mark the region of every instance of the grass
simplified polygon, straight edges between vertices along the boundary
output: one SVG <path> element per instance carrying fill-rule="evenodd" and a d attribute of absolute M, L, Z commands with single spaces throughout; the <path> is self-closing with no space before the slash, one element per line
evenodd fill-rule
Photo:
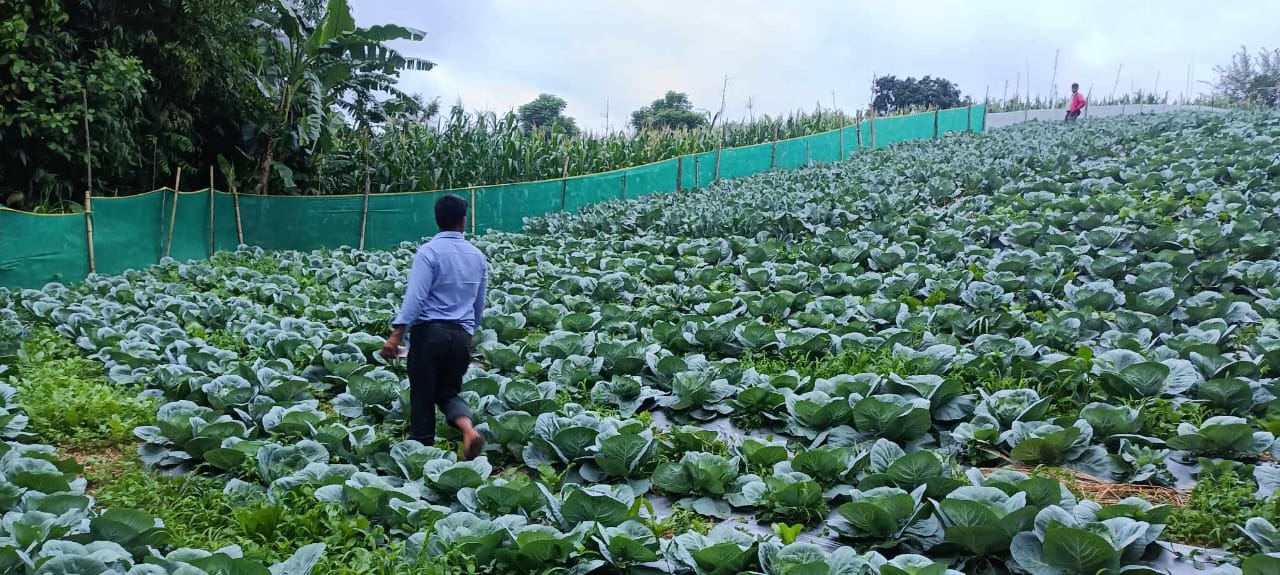
<path fill-rule="evenodd" d="M 35 435 L 38 441 L 63 446 L 89 447 L 134 442 L 133 428 L 153 420 L 157 404 L 151 399 L 139 397 L 137 388 L 112 384 L 102 374 L 101 364 L 79 356 L 78 350 L 56 333 L 45 327 L 36 327 L 19 351 L 16 374 L 11 383 L 17 388 L 19 404 L 31 420 L 27 430 Z"/>
<path fill-rule="evenodd" d="M 1261 500 L 1254 497 L 1258 485 L 1250 478 L 1240 477 L 1231 471 L 1217 476 L 1202 476 L 1193 489 L 1187 505 L 1175 510 L 1163 534 L 1170 541 L 1203 547 L 1220 548 L 1239 553 L 1246 554 L 1256 551 L 1252 543 L 1243 537 L 1237 526 L 1242 526 L 1250 517 L 1261 517 L 1273 523 L 1280 523 L 1280 497 L 1274 496 Z"/>
<path fill-rule="evenodd" d="M 359 514 L 351 513 L 339 506 L 318 502 L 310 489 L 304 488 L 289 492 L 273 503 L 264 497 L 244 499 L 240 496 L 223 493 L 222 483 L 196 475 L 170 477 L 153 474 L 142 469 L 136 459 L 126 459 L 116 468 L 86 471 L 87 478 L 98 485 L 94 493 L 99 506 L 140 509 L 160 518 L 164 523 L 174 546 L 211 550 L 230 545 L 241 545 L 246 557 L 270 563 L 283 561 L 304 545 L 317 542 L 326 544 L 324 556 L 313 572 L 331 574 L 384 574 L 403 573 L 440 574 L 469 572 L 464 558 L 452 557 L 434 558 L 409 565 L 403 558 L 404 541 Z"/>

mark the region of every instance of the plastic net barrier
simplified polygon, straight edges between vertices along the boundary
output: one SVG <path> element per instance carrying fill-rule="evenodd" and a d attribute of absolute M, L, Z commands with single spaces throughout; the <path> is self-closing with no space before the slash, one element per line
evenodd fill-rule
<path fill-rule="evenodd" d="M 177 193 L 168 189 L 122 198 L 93 198 L 91 214 L 31 214 L 0 208 L 0 288 L 38 288 L 50 282 L 72 283 L 84 278 L 90 271 L 87 218 L 92 218 L 95 272 L 114 274 L 155 264 L 167 255 L 181 261 L 208 257 L 218 251 L 234 250 L 240 243 L 240 229 L 246 244 L 274 250 L 308 250 L 362 245 L 368 249 L 383 249 L 436 234 L 433 206 L 440 194 L 455 193 L 471 202 L 471 226 L 476 232 L 521 230 L 525 219 L 559 211 L 574 212 L 590 204 L 707 186 L 715 180 L 745 177 L 775 169 L 787 169 L 844 159 L 860 148 L 881 148 L 903 141 L 930 138 L 957 131 L 984 131 L 985 107 L 974 106 L 914 115 L 875 119 L 824 133 L 756 145 L 705 152 L 621 170 L 562 179 L 440 191 L 334 196 L 284 196 L 234 195 L 210 190 Z"/>

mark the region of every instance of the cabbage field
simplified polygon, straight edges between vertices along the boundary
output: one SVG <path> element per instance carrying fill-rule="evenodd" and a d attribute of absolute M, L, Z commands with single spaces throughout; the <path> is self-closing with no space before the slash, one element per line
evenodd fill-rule
<path fill-rule="evenodd" d="M 487 234 L 473 240 L 491 258 L 489 305 L 463 392 L 490 443 L 481 459 L 461 462 L 446 426 L 436 447 L 403 440 L 407 382 L 403 364 L 377 357 L 406 282 L 413 244 L 390 251 L 263 252 L 257 248 L 43 289 L 0 293 L 0 436 L 0 571 L 20 573 L 307 573 L 336 546 L 316 539 L 276 541 L 277 555 L 222 548 L 178 549 L 160 512 L 99 506 L 73 464 L 25 426 L 21 341 L 49 328 L 99 367 L 112 387 L 155 399 L 154 418 L 135 429 L 137 458 L 152 472 L 211 478 L 233 500 L 305 502 L 361 519 L 372 550 L 393 560 L 389 572 L 793 574 L 874 575 L 1174 573 L 1280 573 L 1280 465 L 1280 399 L 1280 117 L 1234 113 L 1095 120 L 1070 126 L 1038 123 L 855 154 L 850 161 L 727 181 L 702 190 L 613 202 L 529 222 L 525 234 Z M 1230 542 L 1217 561 L 1175 560 L 1170 541 L 1204 543 L 1211 535 Z M 1080 485 L 1122 484 L 1132 496 L 1106 499 Z M 1217 500 L 1210 486 L 1247 486 Z M 1141 494 L 1177 494 L 1172 502 Z"/>

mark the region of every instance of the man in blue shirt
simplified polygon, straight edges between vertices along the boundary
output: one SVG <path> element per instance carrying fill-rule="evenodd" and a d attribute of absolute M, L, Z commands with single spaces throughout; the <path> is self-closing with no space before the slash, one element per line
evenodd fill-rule
<path fill-rule="evenodd" d="M 400 344 L 407 330 L 409 335 L 408 368 L 410 383 L 409 438 L 427 445 L 434 444 L 436 425 L 435 407 L 439 406 L 448 423 L 461 431 L 465 460 L 473 459 L 483 450 L 484 440 L 474 429 L 471 415 L 464 401 L 459 396 L 462 380 L 471 360 L 470 341 L 482 320 L 487 286 L 487 264 L 483 253 L 463 238 L 468 202 L 455 195 L 444 195 L 435 204 L 435 218 L 441 232 L 418 249 L 411 265 L 408 284 L 400 312 L 392 324 L 393 329 L 380 354 L 389 359 L 400 356 Z"/>

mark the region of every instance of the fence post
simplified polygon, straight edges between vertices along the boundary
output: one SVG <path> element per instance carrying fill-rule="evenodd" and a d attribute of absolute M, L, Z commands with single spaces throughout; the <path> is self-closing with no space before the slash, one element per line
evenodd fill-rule
<path fill-rule="evenodd" d="M 683 165 L 684 156 L 677 157 L 677 167 L 676 182 L 675 191 L 682 191 Z"/>
<path fill-rule="evenodd" d="M 715 158 L 714 171 L 713 181 L 717 183 L 720 179 L 720 172 L 721 156 L 722 144 L 717 142 L 716 154 Z"/>
<path fill-rule="evenodd" d="M 170 257 L 172 244 L 172 240 L 176 221 L 176 209 L 179 197 L 179 191 L 182 172 L 182 167 L 179 166 L 176 173 L 174 192 L 174 199 L 171 210 L 170 219 L 170 224 L 168 232 L 168 237 L 164 254 L 164 257 Z"/>
<path fill-rule="evenodd" d="M 966 131 L 972 132 L 972 104 L 970 103 L 967 107 L 966 127 Z"/>
<path fill-rule="evenodd" d="M 875 122 L 874 123 L 875 117 L 874 109 L 873 108 L 869 115 L 870 146 L 871 149 L 875 149 L 876 145 Z"/>
<path fill-rule="evenodd" d="M 775 122 L 772 144 L 771 149 L 771 161 L 770 170 L 773 170 L 776 166 L 776 148 L 778 136 L 778 126 Z"/>
<path fill-rule="evenodd" d="M 701 189 L 700 180 L 700 156 L 694 156 L 695 167 L 695 189 Z"/>
<path fill-rule="evenodd" d="M 476 235 L 477 224 L 476 223 L 476 206 L 475 197 L 476 193 L 475 188 L 469 188 L 469 207 L 470 217 L 471 235 Z"/>
<path fill-rule="evenodd" d="M 627 177 L 627 172 L 625 169 L 622 174 L 621 188 L 621 192 L 620 199 L 624 200 L 626 199 Z"/>
<path fill-rule="evenodd" d="M 862 116 L 862 112 L 863 111 L 859 110 L 855 119 L 856 139 L 856 144 L 859 151 L 863 146 L 863 141 L 861 127 Z"/>
<path fill-rule="evenodd" d="M 933 115 L 933 139 L 939 139 L 939 122 L 940 110 L 936 108 Z"/>
<path fill-rule="evenodd" d="M 238 245 L 244 245 L 244 236 L 242 222 L 239 196 L 237 187 L 233 177 L 229 181 L 233 198 L 234 209 L 237 233 Z"/>
<path fill-rule="evenodd" d="M 807 139 L 805 143 L 805 147 L 806 155 L 805 153 L 806 160 L 805 164 L 807 165 L 811 163 L 810 148 L 810 144 Z"/>
<path fill-rule="evenodd" d="M 563 157 L 562 174 L 562 187 L 561 208 L 561 212 L 566 211 L 567 189 L 567 171 L 569 160 L 568 154 L 562 150 Z"/>
<path fill-rule="evenodd" d="M 369 159 L 369 150 L 370 140 L 366 131 L 365 154 L 364 186 L 362 204 L 362 214 L 360 226 L 360 232 L 358 249 L 364 251 L 366 235 L 369 200 L 371 189 L 371 183 Z"/>
<path fill-rule="evenodd" d="M 96 272 L 96 263 L 94 241 L 93 216 L 91 203 L 92 199 L 92 171 L 91 138 L 89 126 L 87 95 L 87 89 L 82 89 L 83 118 L 86 141 L 85 156 L 87 175 L 87 185 L 84 198 L 84 210 L 86 229 L 88 267 L 91 274 Z"/>
<path fill-rule="evenodd" d="M 211 258 L 215 253 L 215 234 L 214 232 L 215 226 L 214 177 L 214 167 L 210 164 L 209 173 L 209 214 L 209 253 Z"/>

